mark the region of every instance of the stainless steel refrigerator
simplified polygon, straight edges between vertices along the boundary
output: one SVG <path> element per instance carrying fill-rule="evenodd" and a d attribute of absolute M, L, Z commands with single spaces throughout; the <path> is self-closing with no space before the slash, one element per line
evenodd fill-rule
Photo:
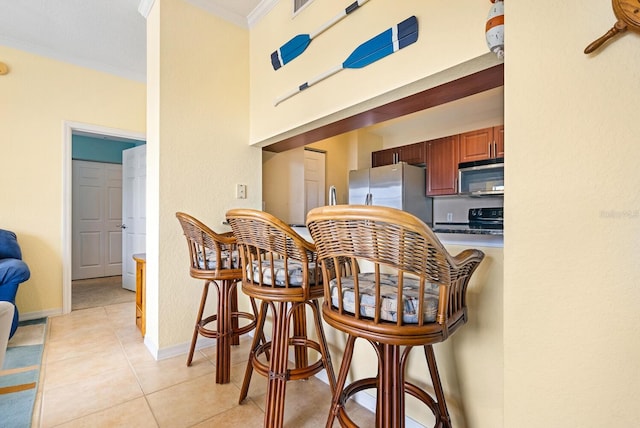
<path fill-rule="evenodd" d="M 419 218 L 428 225 L 432 227 L 433 205 L 432 198 L 426 196 L 425 168 L 414 166 L 402 162 L 395 164 L 359 170 L 353 170 L 349 172 L 349 204 L 363 205 L 367 204 L 392 207 L 406 211 Z"/>

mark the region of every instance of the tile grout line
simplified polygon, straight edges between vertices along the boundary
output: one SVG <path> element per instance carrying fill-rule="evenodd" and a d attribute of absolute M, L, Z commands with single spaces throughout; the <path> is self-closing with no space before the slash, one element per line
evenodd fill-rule
<path fill-rule="evenodd" d="M 33 426 L 42 427 L 42 411 L 44 400 L 44 385 L 46 373 L 46 361 L 48 357 L 48 349 L 51 326 L 52 322 L 49 316 L 45 325 L 43 341 L 43 346 L 38 379 L 36 395 L 34 405 L 31 422 Z"/>
<path fill-rule="evenodd" d="M 148 409 L 152 416 L 155 424 L 159 428 L 160 424 L 156 415 L 153 410 L 150 403 L 149 404 L 148 395 L 144 389 L 140 378 L 132 363 L 130 358 L 126 351 L 121 337 L 120 338 L 113 328 L 113 326 L 111 326 L 120 346 L 129 366 L 130 370 L 131 370 L 142 393 L 142 398 L 144 399 Z"/>

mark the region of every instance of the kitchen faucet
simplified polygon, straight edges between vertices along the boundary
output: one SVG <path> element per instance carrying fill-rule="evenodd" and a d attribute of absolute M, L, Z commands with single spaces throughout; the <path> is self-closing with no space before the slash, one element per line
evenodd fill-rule
<path fill-rule="evenodd" d="M 337 205 L 337 194 L 336 187 L 332 185 L 329 189 L 329 205 Z"/>

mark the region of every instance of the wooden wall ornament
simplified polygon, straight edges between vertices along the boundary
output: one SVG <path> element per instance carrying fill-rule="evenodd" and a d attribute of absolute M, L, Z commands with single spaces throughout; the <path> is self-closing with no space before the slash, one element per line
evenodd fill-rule
<path fill-rule="evenodd" d="M 590 54 L 600 47 L 609 40 L 619 33 L 624 33 L 628 28 L 636 32 L 640 32 L 640 0 L 612 0 L 612 5 L 615 15 L 618 20 L 610 30 L 602 36 L 587 46 L 584 51 L 585 54 Z"/>
<path fill-rule="evenodd" d="M 314 38 L 315 38 L 367 2 L 369 0 L 356 0 L 337 15 L 325 23 L 313 32 L 309 34 L 298 34 L 271 54 L 271 62 L 274 70 L 277 70 L 303 53 Z"/>
<path fill-rule="evenodd" d="M 504 59 L 504 9 L 503 0 L 491 0 L 493 4 L 489 12 L 487 19 L 485 32 L 487 45 L 490 51 L 495 53 L 499 59 Z"/>
<path fill-rule="evenodd" d="M 275 102 L 275 106 L 293 96 L 315 84 L 347 68 L 355 69 L 362 68 L 403 48 L 416 42 L 418 37 L 418 22 L 416 16 L 412 16 L 363 43 L 356 48 L 342 64 L 338 65 L 308 81 L 300 85 L 295 89 L 280 97 Z"/>

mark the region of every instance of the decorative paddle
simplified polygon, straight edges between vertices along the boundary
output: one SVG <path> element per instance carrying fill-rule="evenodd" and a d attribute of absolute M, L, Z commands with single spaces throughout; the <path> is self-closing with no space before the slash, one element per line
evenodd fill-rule
<path fill-rule="evenodd" d="M 369 0 L 357 0 L 350 5 L 333 18 L 325 23 L 315 31 L 310 34 L 300 34 L 294 37 L 278 49 L 271 54 L 271 60 L 274 70 L 277 70 L 304 52 L 313 39 L 354 11 Z"/>
<path fill-rule="evenodd" d="M 304 83 L 297 88 L 275 100 L 275 106 L 311 86 L 333 75 L 346 68 L 362 68 L 403 48 L 417 41 L 418 35 L 418 24 L 416 16 L 412 16 L 358 46 L 343 63 L 327 71 Z"/>

